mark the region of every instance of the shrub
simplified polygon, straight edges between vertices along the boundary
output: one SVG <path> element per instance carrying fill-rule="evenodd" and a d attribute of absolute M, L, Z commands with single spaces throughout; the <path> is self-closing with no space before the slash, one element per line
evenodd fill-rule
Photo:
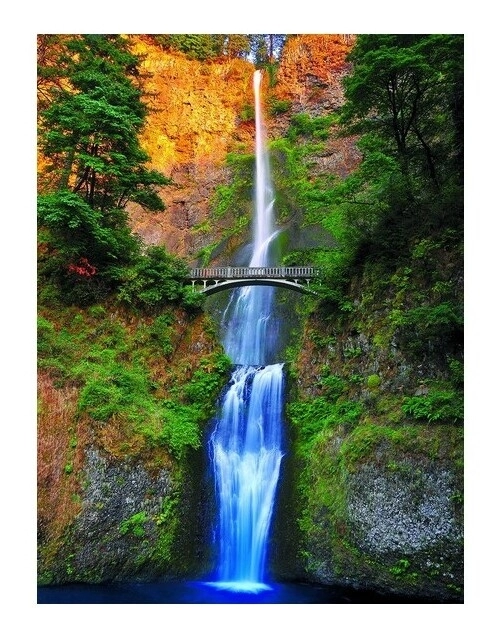
<path fill-rule="evenodd" d="M 375 374 L 371 375 L 369 375 L 367 379 L 367 384 L 368 388 L 372 390 L 377 388 L 380 386 L 381 380 L 379 375 Z"/>
<path fill-rule="evenodd" d="M 155 341 L 160 347 L 164 355 L 167 356 L 171 354 L 173 349 L 172 342 L 171 343 L 173 317 L 170 313 L 166 313 L 157 317 L 147 331 L 147 335 Z"/>
<path fill-rule="evenodd" d="M 125 282 L 119 287 L 118 299 L 133 306 L 151 308 L 160 307 L 169 302 L 180 301 L 183 297 L 184 282 L 189 272 L 187 265 L 180 259 L 167 253 L 162 246 L 151 246 L 146 249 L 145 255 L 138 258 L 134 265 L 123 271 Z"/>
<path fill-rule="evenodd" d="M 204 304 L 205 298 L 203 294 L 187 286 L 183 288 L 182 293 L 181 305 L 190 313 L 195 313 L 201 310 Z"/>
<path fill-rule="evenodd" d="M 463 341 L 463 316 L 461 310 L 454 302 L 444 302 L 434 306 L 421 306 L 405 311 L 397 309 L 392 312 L 390 316 L 391 325 L 397 329 L 396 336 L 401 345 L 415 356 L 420 356 L 425 353 L 443 351 L 453 349 Z"/>
<path fill-rule="evenodd" d="M 195 449 L 199 449 L 201 445 L 201 441 L 200 424 L 203 419 L 203 414 L 198 405 L 183 405 L 173 401 L 166 401 L 163 413 L 163 426 L 162 431 L 158 439 L 158 443 L 166 444 L 176 458 L 181 458 L 188 447 Z"/>
<path fill-rule="evenodd" d="M 329 399 L 333 401 L 337 400 L 346 388 L 346 383 L 340 377 L 331 375 L 333 376 L 327 376 L 320 381 L 325 396 Z"/>
<path fill-rule="evenodd" d="M 462 420 L 464 415 L 463 406 L 463 398 L 456 392 L 452 390 L 434 390 L 423 396 L 417 396 L 405 398 L 403 402 L 402 409 L 405 414 L 418 420 L 425 420 L 430 423 L 435 422 L 450 422 L 455 423 Z"/>
<path fill-rule="evenodd" d="M 289 100 L 279 100 L 275 98 L 272 98 L 269 103 L 269 108 L 271 116 L 276 116 L 282 114 L 286 112 L 291 108 L 292 102 Z"/>
<path fill-rule="evenodd" d="M 290 403 L 287 408 L 287 413 L 293 425 L 296 427 L 301 439 L 306 446 L 310 442 L 318 435 L 334 426 L 339 424 L 356 425 L 363 411 L 361 403 L 354 401 L 345 401 L 339 400 L 332 402 L 324 397 L 318 397 L 310 400 Z"/>
<path fill-rule="evenodd" d="M 255 119 L 255 111 L 254 106 L 249 104 L 245 104 L 242 108 L 241 112 L 240 113 L 240 119 L 244 122 L 251 121 Z"/>
<path fill-rule="evenodd" d="M 317 117 L 313 118 L 308 113 L 299 113 L 291 117 L 291 123 L 287 135 L 288 138 L 294 141 L 300 136 L 311 137 L 322 140 L 326 140 L 330 135 L 330 129 L 336 116 L 332 115 Z"/>

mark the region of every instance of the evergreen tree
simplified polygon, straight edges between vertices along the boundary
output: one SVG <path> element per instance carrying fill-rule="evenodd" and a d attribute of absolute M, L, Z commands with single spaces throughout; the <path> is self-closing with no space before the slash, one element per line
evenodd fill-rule
<path fill-rule="evenodd" d="M 252 55 L 256 66 L 263 67 L 274 62 L 279 58 L 287 36 L 284 34 L 253 34 L 250 36 L 250 40 Z"/>
<path fill-rule="evenodd" d="M 362 272 L 369 261 L 389 273 L 406 263 L 415 245 L 442 245 L 447 241 L 450 251 L 459 251 L 462 240 L 463 223 L 463 35 L 359 35 L 348 59 L 352 64 L 351 72 L 344 78 L 345 102 L 333 120 L 340 125 L 339 136 L 356 136 L 361 159 L 357 168 L 344 179 L 333 176 L 324 179 L 328 187 L 316 198 L 324 204 L 317 217 L 334 238 L 337 246 L 321 255 L 327 299 L 341 308 L 345 292 L 354 274 Z M 456 299 L 443 298 L 453 309 L 453 316 L 460 316 L 459 305 Z"/>
<path fill-rule="evenodd" d="M 155 190 L 158 185 L 168 184 L 169 180 L 159 173 L 145 168 L 148 157 L 140 146 L 138 138 L 147 113 L 138 83 L 138 57 L 130 53 L 128 40 L 118 35 L 83 35 L 67 37 L 56 42 L 61 49 L 56 62 L 43 55 L 39 69 L 39 76 L 54 78 L 56 68 L 59 75 L 49 88 L 44 82 L 44 108 L 40 114 L 39 148 L 51 163 L 45 171 L 56 176 L 54 192 L 39 196 L 39 224 L 49 232 L 49 246 L 55 249 L 62 270 L 80 268 L 82 263 L 89 264 L 86 277 L 106 277 L 111 272 L 108 268 L 129 262 L 137 252 L 138 246 L 128 227 L 124 207 L 128 201 L 134 201 L 151 210 L 163 210 L 163 204 Z"/>

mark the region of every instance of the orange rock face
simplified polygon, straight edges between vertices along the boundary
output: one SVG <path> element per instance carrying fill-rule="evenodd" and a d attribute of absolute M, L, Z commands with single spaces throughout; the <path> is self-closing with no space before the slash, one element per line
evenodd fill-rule
<path fill-rule="evenodd" d="M 280 63 L 276 96 L 280 99 L 290 99 L 305 107 L 319 103 L 323 103 L 323 108 L 332 108 L 341 104 L 343 100 L 343 94 L 341 86 L 341 79 L 347 72 L 349 68 L 346 57 L 354 45 L 355 36 L 340 34 L 308 34 L 291 37 L 286 43 Z"/>
<path fill-rule="evenodd" d="M 229 151 L 242 148 L 248 153 L 252 147 L 253 130 L 242 124 L 239 116 L 245 105 L 253 103 L 252 84 L 253 64 L 240 59 L 229 59 L 218 62 L 201 62 L 189 59 L 182 54 L 167 53 L 143 37 L 134 36 L 134 52 L 144 56 L 143 68 L 149 75 L 144 88 L 149 95 L 148 102 L 151 109 L 141 140 L 143 147 L 151 158 L 151 166 L 173 180 L 173 184 L 162 189 L 160 193 L 167 210 L 162 213 L 147 213 L 139 206 L 131 205 L 128 210 L 132 226 L 147 244 L 156 243 L 165 245 L 168 250 L 180 256 L 192 257 L 200 247 L 192 233 L 193 228 L 207 218 L 211 199 L 217 185 L 225 181 L 224 159 Z"/>
<path fill-rule="evenodd" d="M 130 205 L 129 213 L 132 226 L 146 243 L 161 243 L 174 253 L 192 260 L 208 239 L 192 233 L 193 229 L 207 219 L 216 186 L 230 179 L 224 167 L 225 155 L 231 151 L 253 152 L 254 125 L 241 120 L 240 115 L 245 106 L 253 104 L 252 78 L 254 66 L 241 58 L 214 62 L 198 62 L 180 54 L 166 53 L 143 36 L 134 36 L 135 52 L 145 56 L 143 67 L 150 75 L 145 87 L 151 94 L 150 105 L 154 110 L 149 116 L 141 141 L 151 160 L 151 165 L 172 179 L 174 183 L 160 191 L 167 209 L 164 213 L 147 213 L 138 206 Z M 313 117 L 330 113 L 343 103 L 342 78 L 350 69 L 346 59 L 356 37 L 349 35 L 297 35 L 289 39 L 284 48 L 275 87 L 270 89 L 264 85 L 264 91 L 272 91 L 275 99 L 291 101 L 292 106 L 287 114 L 269 123 L 270 136 L 276 137 L 286 132 L 291 114 L 306 111 Z M 345 175 L 355 166 L 359 158 L 350 140 L 332 140 L 324 157 L 318 158 L 319 168 Z"/>

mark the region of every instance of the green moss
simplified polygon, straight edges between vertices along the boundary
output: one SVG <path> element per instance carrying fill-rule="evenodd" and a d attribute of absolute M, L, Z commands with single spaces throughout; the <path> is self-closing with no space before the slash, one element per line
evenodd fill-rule
<path fill-rule="evenodd" d="M 347 468 L 352 472 L 362 462 L 374 455 L 375 450 L 384 444 L 385 456 L 389 459 L 406 454 L 419 454 L 429 458 L 436 458 L 440 453 L 445 454 L 450 439 L 447 427 L 423 428 L 419 426 L 383 426 L 371 424 L 363 424 L 356 428 L 345 438 L 340 449 L 340 454 Z"/>
<path fill-rule="evenodd" d="M 169 397 L 165 398 L 165 391 L 157 381 L 158 373 L 154 372 L 163 358 L 163 368 L 170 367 L 174 375 L 181 376 L 181 372 L 176 370 L 178 363 L 168 364 L 166 359 L 174 353 L 174 343 L 179 343 L 179 336 L 173 309 L 164 309 L 151 316 L 143 311 L 141 320 L 135 320 L 133 312 L 120 314 L 107 311 L 103 317 L 102 306 L 95 306 L 73 313 L 71 307 L 54 313 L 44 310 L 39 319 L 38 363 L 40 368 L 48 370 L 55 381 L 63 385 L 68 383 L 79 388 L 77 419 L 89 418 L 102 424 L 113 422 L 121 425 L 122 440 L 115 450 L 118 454 L 131 452 L 127 439 L 133 440 L 132 447 L 138 450 L 138 435 L 148 447 L 168 447 L 172 453 L 180 459 L 187 447 L 199 447 L 201 440 L 201 428 L 214 412 L 216 396 L 227 380 L 229 361 L 217 346 L 211 354 L 198 361 L 196 369 L 190 369 L 183 377 L 184 382 L 169 389 Z M 70 442 L 70 451 L 64 470 L 68 475 L 72 471 L 75 443 L 74 435 Z M 209 331 L 207 319 L 204 323 L 204 330 Z M 210 337 L 215 343 L 215 330 Z"/>
<path fill-rule="evenodd" d="M 290 110 L 292 103 L 290 100 L 279 100 L 273 96 L 269 101 L 269 105 L 268 105 L 271 116 L 276 116 L 284 113 Z"/>
<path fill-rule="evenodd" d="M 124 535 L 127 534 L 131 534 L 136 537 L 140 538 L 145 536 L 146 532 L 144 526 L 144 525 L 147 520 L 147 515 L 143 510 L 133 515 L 127 519 L 123 521 L 120 525 L 120 533 Z"/>
<path fill-rule="evenodd" d="M 308 137 L 321 140 L 327 140 L 331 134 L 331 128 L 336 118 L 334 114 L 326 116 L 313 117 L 306 113 L 299 113 L 291 117 L 291 123 L 287 135 L 290 140 L 294 142 L 300 137 Z"/>
<path fill-rule="evenodd" d="M 370 390 L 372 390 L 376 389 L 380 386 L 381 382 L 380 376 L 376 374 L 373 374 L 368 376 L 367 381 L 367 385 Z"/>

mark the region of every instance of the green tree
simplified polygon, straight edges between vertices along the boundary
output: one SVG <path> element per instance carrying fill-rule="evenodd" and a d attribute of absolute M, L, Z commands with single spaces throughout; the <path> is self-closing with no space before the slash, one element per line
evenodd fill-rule
<path fill-rule="evenodd" d="M 139 58 L 130 52 L 128 40 L 118 35 L 80 35 L 56 40 L 58 55 L 50 57 L 45 49 L 51 42 L 43 38 L 39 66 L 39 76 L 51 79 L 43 83 L 43 109 L 40 114 L 39 147 L 50 163 L 45 171 L 57 177 L 54 181 L 55 191 L 38 196 L 39 225 L 49 233 L 45 237 L 50 249 L 56 252 L 57 266 L 62 276 L 79 274 L 78 268 L 85 262 L 91 266 L 85 270 L 87 279 L 109 279 L 110 268 L 129 263 L 137 253 L 139 247 L 128 226 L 124 209 L 128 201 L 134 201 L 151 210 L 161 210 L 165 207 L 156 192 L 157 186 L 168 184 L 169 180 L 157 172 L 146 168 L 148 156 L 140 147 L 138 136 L 144 124 L 147 110 L 141 99 L 139 80 Z"/>
<path fill-rule="evenodd" d="M 344 80 L 346 102 L 340 111 L 341 135 L 360 135 L 358 143 L 363 158 L 359 168 L 335 189 L 336 206 L 332 210 L 327 225 L 338 225 L 338 220 L 356 230 L 356 238 L 350 252 L 356 262 L 361 265 L 368 255 L 397 260 L 415 239 L 442 232 L 446 228 L 460 228 L 463 214 L 463 35 L 359 35 L 349 58 L 353 65 L 352 71 Z"/>
<path fill-rule="evenodd" d="M 224 36 L 224 53 L 230 57 L 246 58 L 250 53 L 251 48 L 250 43 L 250 36 L 243 34 L 231 34 Z"/>
<path fill-rule="evenodd" d="M 185 263 L 180 259 L 166 252 L 162 246 L 150 246 L 146 250 L 144 255 L 139 256 L 133 265 L 124 271 L 124 281 L 120 288 L 118 295 L 119 299 L 138 307 L 148 307 L 152 308 L 159 307 L 169 302 L 182 300 L 184 291 L 184 283 L 188 275 L 189 271 Z"/>
<path fill-rule="evenodd" d="M 332 118 L 308 118 L 300 114 L 292 118 L 288 139 L 307 152 L 307 136 L 322 140 L 335 131 L 341 137 L 356 136 L 361 159 L 357 168 L 343 180 L 333 174 L 296 178 L 294 187 L 301 196 L 296 199 L 304 206 L 306 222 L 320 224 L 330 232 L 335 245 L 310 255 L 323 270 L 321 293 L 325 302 L 337 308 L 353 309 L 346 292 L 353 275 L 361 273 L 367 261 L 376 262 L 388 272 L 408 260 L 412 247 L 424 238 L 446 238 L 455 247 L 460 244 L 463 219 L 463 37 L 459 35 L 438 35 L 359 35 L 349 58 L 353 68 L 344 80 L 346 103 Z"/>
<path fill-rule="evenodd" d="M 58 59 L 65 88 L 53 87 L 51 103 L 41 114 L 39 142 L 42 151 L 52 162 L 50 169 L 59 175 L 59 188 L 78 193 L 94 208 L 104 210 L 115 207 L 123 208 L 130 198 L 154 210 L 163 210 L 162 201 L 155 195 L 154 187 L 169 181 L 157 172 L 144 169 L 149 156 L 139 147 L 138 135 L 143 126 L 147 110 L 141 99 L 141 91 L 137 82 L 139 58 L 130 53 L 127 40 L 119 36 L 97 35 L 83 35 L 66 41 L 65 50 Z"/>
<path fill-rule="evenodd" d="M 348 59 L 354 64 L 354 71 L 344 81 L 346 101 L 340 118 L 351 133 L 373 133 L 385 141 L 387 153 L 396 156 L 405 175 L 412 173 L 425 179 L 438 191 L 448 176 L 449 162 L 460 167 L 463 151 L 463 35 L 360 35 Z"/>
<path fill-rule="evenodd" d="M 284 34 L 252 34 L 250 37 L 250 41 L 252 56 L 257 66 L 264 66 L 277 60 L 283 47 L 287 36 Z"/>

